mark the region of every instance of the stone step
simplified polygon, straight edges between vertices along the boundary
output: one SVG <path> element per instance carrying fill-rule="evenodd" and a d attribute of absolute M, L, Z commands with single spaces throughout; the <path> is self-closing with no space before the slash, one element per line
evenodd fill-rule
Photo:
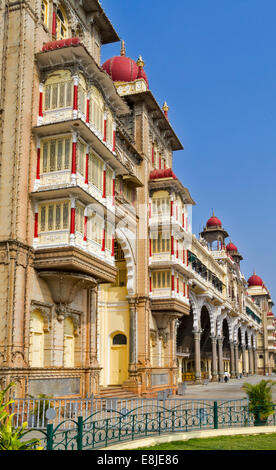
<path fill-rule="evenodd" d="M 99 393 L 94 397 L 97 398 L 103 398 L 101 399 L 110 398 L 125 399 L 138 398 L 137 395 L 133 394 L 133 393 L 123 389 L 122 387 L 118 386 L 110 386 L 106 387 L 100 388 Z"/>

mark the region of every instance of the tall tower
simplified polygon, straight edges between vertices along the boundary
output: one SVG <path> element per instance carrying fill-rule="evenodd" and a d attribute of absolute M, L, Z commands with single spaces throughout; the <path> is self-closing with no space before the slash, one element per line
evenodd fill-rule
<path fill-rule="evenodd" d="M 219 251 L 220 250 L 225 246 L 225 240 L 228 236 L 228 234 L 222 227 L 222 222 L 215 215 L 213 211 L 213 214 L 211 218 L 209 218 L 204 229 L 200 234 L 207 242 L 210 249 Z"/>

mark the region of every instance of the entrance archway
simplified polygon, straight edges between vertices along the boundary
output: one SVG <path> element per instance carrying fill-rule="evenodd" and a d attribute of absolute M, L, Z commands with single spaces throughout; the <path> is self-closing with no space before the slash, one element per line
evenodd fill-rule
<path fill-rule="evenodd" d="M 110 348 L 110 385 L 120 385 L 127 380 L 128 376 L 128 361 L 127 338 L 123 332 L 117 331 L 111 335 Z"/>

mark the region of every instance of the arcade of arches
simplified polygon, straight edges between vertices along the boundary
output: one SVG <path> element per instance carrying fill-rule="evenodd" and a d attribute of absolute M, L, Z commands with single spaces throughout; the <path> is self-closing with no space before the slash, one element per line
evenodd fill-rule
<path fill-rule="evenodd" d="M 176 342 L 177 356 L 178 381 L 194 381 L 199 382 L 203 379 L 213 380 L 211 381 L 223 380 L 224 374 L 227 371 L 232 378 L 242 375 L 251 375 L 257 373 L 256 332 L 252 329 L 244 327 L 240 322 L 229 316 L 220 308 L 205 304 L 201 306 L 193 303 L 190 316 L 184 316 L 178 321 Z"/>

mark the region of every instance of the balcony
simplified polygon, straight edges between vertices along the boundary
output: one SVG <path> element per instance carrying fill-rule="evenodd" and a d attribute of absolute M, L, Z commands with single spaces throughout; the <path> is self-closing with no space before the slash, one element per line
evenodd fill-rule
<path fill-rule="evenodd" d="M 190 269 L 186 262 L 183 264 L 183 258 L 177 257 L 169 252 L 163 253 L 153 253 L 149 259 L 149 267 L 151 268 L 166 269 L 171 268 L 175 269 L 183 274 L 187 279 L 193 278 L 193 274 Z"/>
<path fill-rule="evenodd" d="M 167 315 L 174 316 L 177 318 L 183 315 L 190 315 L 190 303 L 189 298 L 181 293 L 177 293 L 177 291 L 170 288 L 163 288 L 161 289 L 154 289 L 150 293 L 151 305 L 151 309 L 153 314 L 162 315 L 162 314 Z"/>
<path fill-rule="evenodd" d="M 36 61 L 39 68 L 42 72 L 56 69 L 59 65 L 65 68 L 77 64 L 82 65 L 89 75 L 94 78 L 95 81 L 101 83 L 103 89 L 107 90 L 114 107 L 118 115 L 124 115 L 130 112 L 129 108 L 123 99 L 119 95 L 111 78 L 98 64 L 78 38 L 69 38 L 63 41 L 56 41 L 52 43 L 44 44 L 43 51 L 36 54 Z"/>
<path fill-rule="evenodd" d="M 122 153 L 113 152 L 112 147 L 109 143 L 105 142 L 99 132 L 96 133 L 93 125 L 87 124 L 81 115 L 74 119 L 69 115 L 68 119 L 64 119 L 60 113 L 61 110 L 56 111 L 57 117 L 55 121 L 47 122 L 41 121 L 41 124 L 33 127 L 33 134 L 40 138 L 65 134 L 75 132 L 89 145 L 91 145 L 92 149 L 108 164 L 116 171 L 117 175 L 129 175 L 128 159 L 120 154 Z"/>
<path fill-rule="evenodd" d="M 151 230 L 157 229 L 161 227 L 164 231 L 170 229 L 173 235 L 178 234 L 181 236 L 181 234 L 185 234 L 191 236 L 192 233 L 190 224 L 184 225 L 183 227 L 182 221 L 178 219 L 174 216 L 171 216 L 170 213 L 158 213 L 156 214 L 151 214 L 151 217 L 149 219 L 149 226 Z M 189 239 L 190 243 L 191 245 L 191 241 Z"/>
<path fill-rule="evenodd" d="M 91 250 L 92 246 L 90 244 L 89 249 L 81 249 L 76 242 L 76 246 L 70 246 L 68 234 L 63 236 L 63 242 L 67 237 L 67 243 L 58 246 L 54 245 L 42 246 L 36 248 L 35 253 L 34 266 L 39 272 L 50 271 L 55 271 L 88 275 L 93 277 L 98 282 L 103 282 L 114 283 L 116 278 L 117 270 L 111 256 L 100 256 Z"/>

